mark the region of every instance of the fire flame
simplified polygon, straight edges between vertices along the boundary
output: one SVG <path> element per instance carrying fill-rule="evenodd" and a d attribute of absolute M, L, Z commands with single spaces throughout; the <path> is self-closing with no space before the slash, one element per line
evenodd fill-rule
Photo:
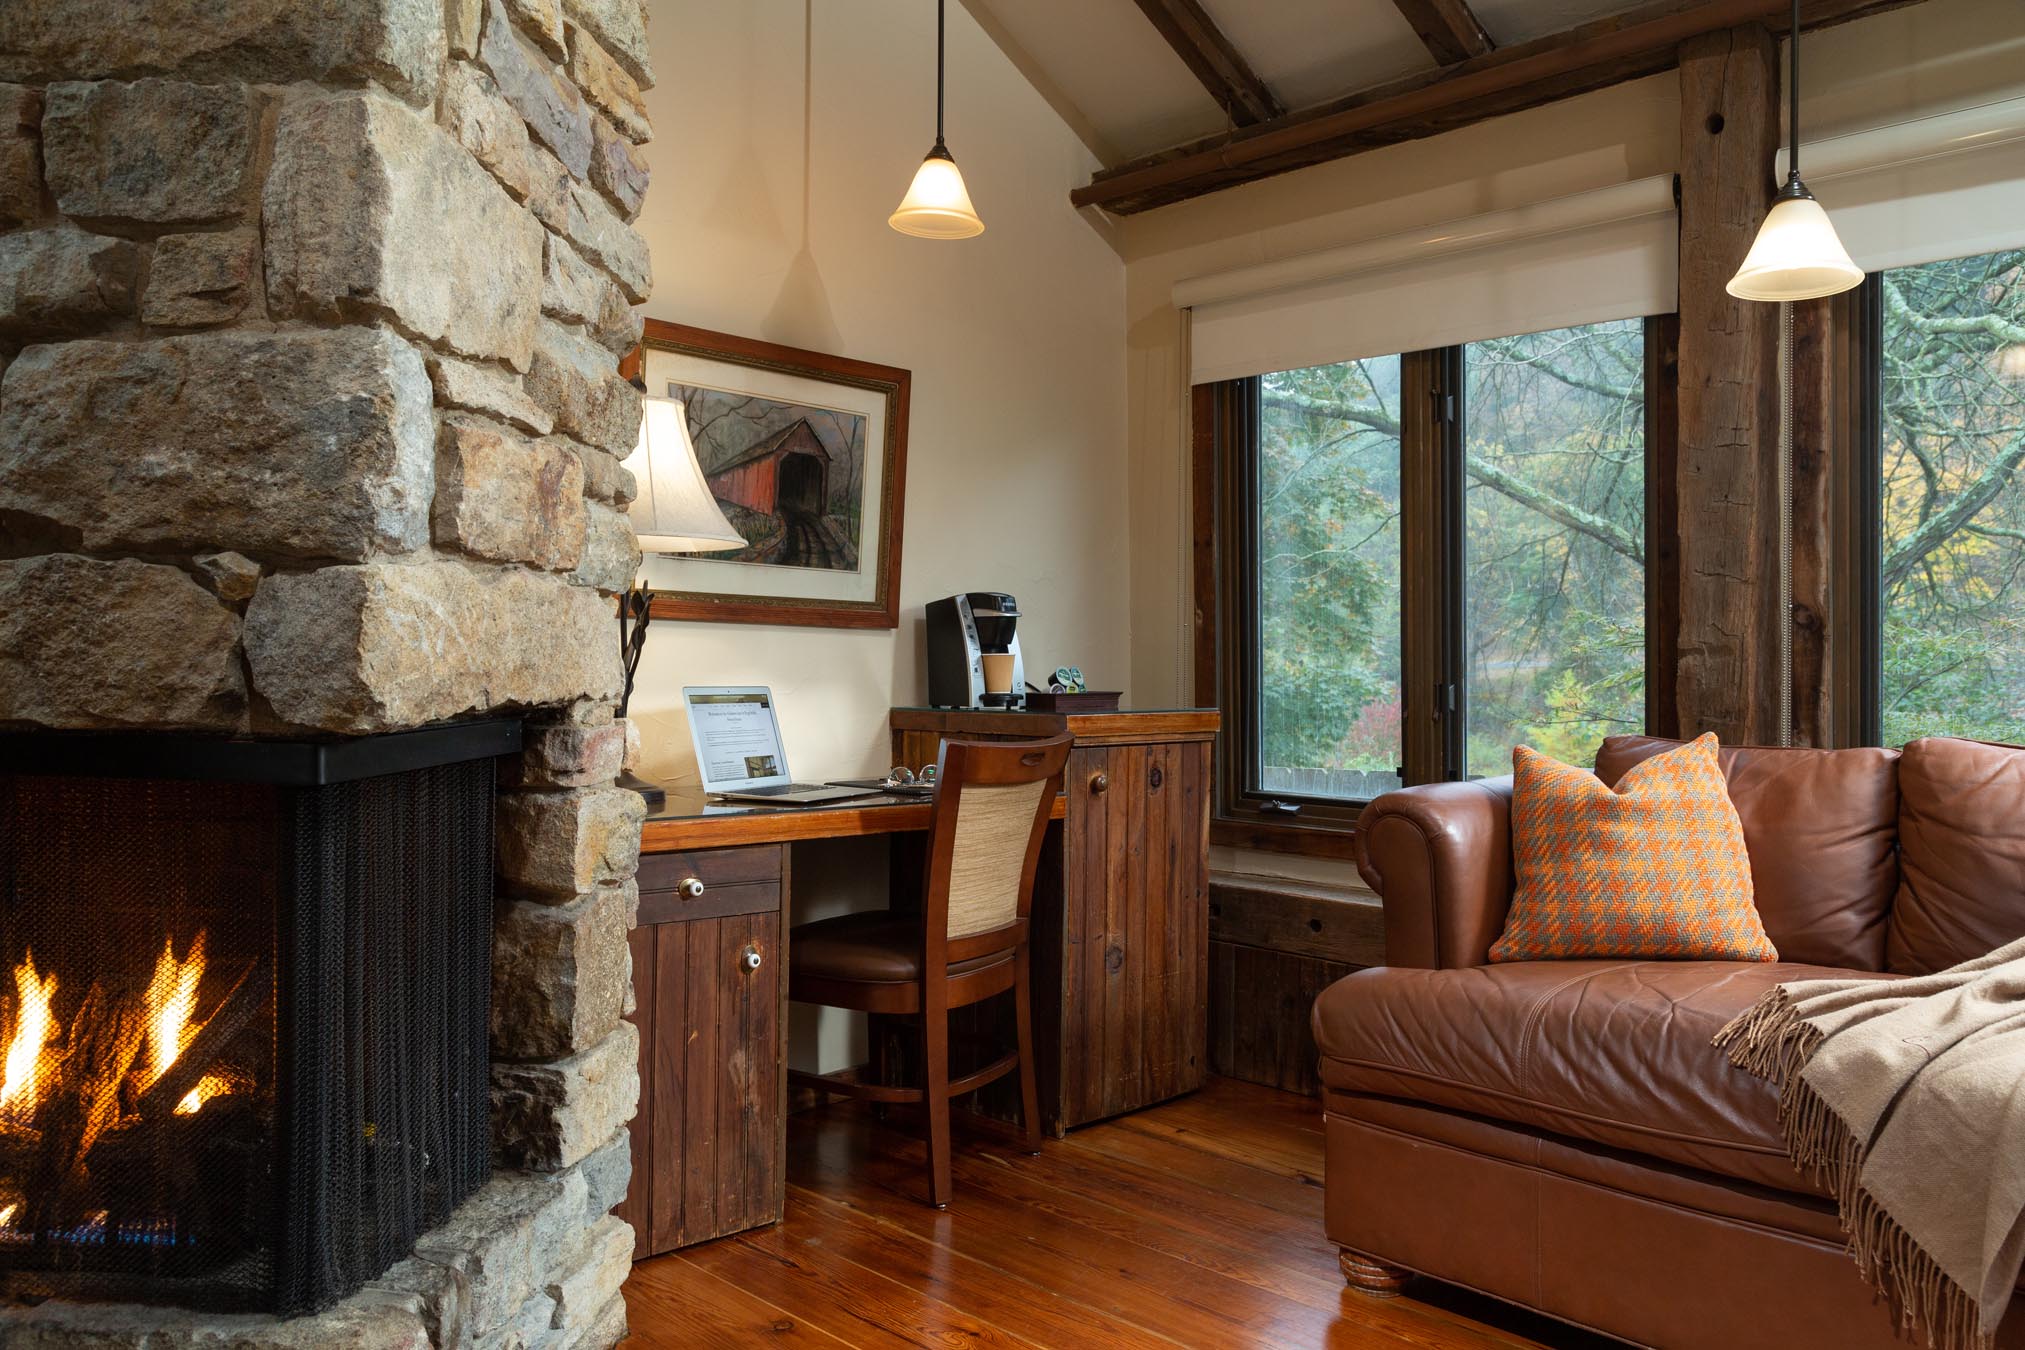
<path fill-rule="evenodd" d="M 4 1076 L 0 1076 L 0 1111 L 23 1121 L 32 1117 L 41 1101 L 38 1066 L 53 1031 L 51 1006 L 57 987 L 56 975 L 38 976 L 31 951 L 14 971 L 17 997 L 14 1031 L 4 1059 Z"/>
<path fill-rule="evenodd" d="M 148 1056 L 152 1082 L 166 1075 L 200 1028 L 190 1025 L 199 986 L 204 973 L 206 933 L 200 932 L 192 943 L 187 959 L 177 959 L 172 940 L 166 941 L 151 980 L 146 1002 L 153 1009 L 148 1032 Z M 175 1114 L 194 1114 L 205 1100 L 226 1090 L 228 1085 L 216 1076 L 207 1075 L 175 1106 Z"/>

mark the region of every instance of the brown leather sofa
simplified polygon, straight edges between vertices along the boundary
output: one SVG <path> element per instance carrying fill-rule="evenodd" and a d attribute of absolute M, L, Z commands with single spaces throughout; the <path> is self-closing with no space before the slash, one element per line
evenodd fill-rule
<path fill-rule="evenodd" d="M 1748 845 L 1758 908 L 1782 959 L 1777 963 L 1580 960 L 1487 965 L 1513 893 L 1509 779 L 1423 786 L 1382 795 L 1362 815 L 1357 840 L 1360 872 L 1383 899 L 1388 966 L 1354 973 L 1325 991 L 1312 1010 L 1326 1109 L 1326 1225 L 1352 1287 L 1383 1294 L 1417 1271 L 1637 1343 L 1687 1350 L 1859 1350 L 1905 1345 L 1847 1256 L 1831 1199 L 1789 1163 L 1776 1126 L 1776 1093 L 1709 1045 L 1719 1027 L 1780 981 L 1861 971 L 1882 979 L 1943 968 L 2025 934 L 2025 750 L 1935 738 L 1892 751 L 1726 748 L 1721 759 Z M 1604 742 L 1596 770 L 1607 782 L 1675 742 L 1623 736 Z M 2025 1347 L 2025 1297 L 2005 1320 L 1999 1345 Z"/>

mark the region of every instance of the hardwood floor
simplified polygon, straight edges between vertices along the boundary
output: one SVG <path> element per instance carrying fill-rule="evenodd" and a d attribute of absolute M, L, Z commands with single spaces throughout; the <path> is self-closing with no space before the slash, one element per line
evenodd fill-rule
<path fill-rule="evenodd" d="M 1214 1078 L 1201 1093 L 1047 1141 L 1038 1158 L 959 1131 L 953 1204 L 941 1213 L 924 1206 L 923 1145 L 900 1127 L 875 1122 L 865 1107 L 838 1104 L 791 1118 L 786 1221 L 637 1264 L 626 1287 L 632 1333 L 627 1349 L 774 1345 L 821 1347 L 1191 1347 L 1514 1347 L 1606 1344 L 1464 1291 L 1417 1281 L 1403 1298 L 1375 1301 L 1345 1290 L 1322 1226 L 1320 1109 L 1311 1098 Z"/>

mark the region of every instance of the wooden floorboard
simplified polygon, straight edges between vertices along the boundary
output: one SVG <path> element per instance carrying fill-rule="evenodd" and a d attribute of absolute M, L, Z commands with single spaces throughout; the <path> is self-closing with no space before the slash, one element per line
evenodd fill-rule
<path fill-rule="evenodd" d="M 1030 1158 L 998 1141 L 958 1134 L 954 1202 L 940 1213 L 921 1203 L 923 1147 L 902 1122 L 876 1122 L 865 1108 L 841 1104 L 796 1115 L 789 1124 L 789 1190 L 785 1222 L 639 1263 L 626 1287 L 633 1350 L 665 1346 L 976 1347 L 980 1350 L 1134 1350 L 1408 1346 L 1444 1350 L 1602 1344 L 1493 1301 L 1427 1282 L 1415 1282 L 1406 1297 L 1375 1301 L 1345 1290 L 1322 1228 L 1322 1131 L 1314 1099 L 1216 1078 L 1204 1090 L 1163 1106 L 1078 1130 Z"/>

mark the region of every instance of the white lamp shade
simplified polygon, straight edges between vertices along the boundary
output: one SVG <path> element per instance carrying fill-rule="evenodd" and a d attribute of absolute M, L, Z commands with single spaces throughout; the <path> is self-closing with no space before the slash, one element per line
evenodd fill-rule
<path fill-rule="evenodd" d="M 623 462 L 636 476 L 638 492 L 628 511 L 642 551 L 652 553 L 680 553 L 718 551 L 741 548 L 747 543 L 733 528 L 709 490 L 688 431 L 685 408 L 679 401 L 645 399 L 640 439 L 635 451 Z"/>
<path fill-rule="evenodd" d="M 1824 209 L 1811 197 L 1780 197 L 1768 213 L 1741 268 L 1725 287 L 1736 298 L 1758 301 L 1796 301 L 1837 294 L 1861 284 L 1864 274 L 1848 255 Z"/>
<path fill-rule="evenodd" d="M 945 152 L 931 152 L 920 165 L 902 202 L 888 220 L 891 227 L 902 233 L 918 237 L 938 239 L 968 238 L 981 233 L 986 228 L 973 207 L 961 174 L 953 160 Z"/>

